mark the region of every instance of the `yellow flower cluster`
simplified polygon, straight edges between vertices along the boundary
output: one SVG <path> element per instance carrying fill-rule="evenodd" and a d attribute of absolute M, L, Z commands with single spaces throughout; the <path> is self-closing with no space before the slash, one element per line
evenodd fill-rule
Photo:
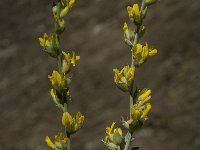
<path fill-rule="evenodd" d="M 76 62 L 79 60 L 80 60 L 80 56 L 76 56 L 75 53 L 76 52 L 68 53 L 62 52 L 62 53 L 64 57 L 62 64 L 62 72 L 65 73 L 69 73 L 67 72 L 71 71 L 72 68 L 75 67 Z"/>
<path fill-rule="evenodd" d="M 115 128 L 115 124 L 116 124 L 114 121 L 110 127 L 108 126 L 106 129 L 106 134 L 107 134 L 103 141 L 106 146 L 110 149 L 114 149 L 114 150 L 119 148 L 123 141 L 123 133 L 121 129 L 122 128 Z"/>
<path fill-rule="evenodd" d="M 127 7 L 127 9 L 130 20 L 139 25 L 142 23 L 142 19 L 143 15 L 142 11 L 140 9 L 138 4 L 134 4 L 132 7 L 130 6 Z"/>
<path fill-rule="evenodd" d="M 131 108 L 131 116 L 130 120 L 126 121 L 124 119 L 122 120 L 124 124 L 122 124 L 132 132 L 140 128 L 143 124 L 146 119 L 147 121 L 149 111 L 151 110 L 151 105 L 152 104 L 148 103 L 151 98 L 151 90 L 144 88 L 146 89 L 140 90 L 138 90 L 135 95 L 135 100 L 134 98 L 135 103 Z"/>
<path fill-rule="evenodd" d="M 135 69 L 131 67 L 128 64 L 126 67 L 125 65 L 121 71 L 117 69 L 113 69 L 114 73 L 115 73 L 114 78 L 114 82 L 116 83 L 117 87 L 121 89 L 122 91 L 127 92 L 131 90 L 131 87 L 133 83 L 134 77 Z"/>
<path fill-rule="evenodd" d="M 142 0 L 141 7 L 137 4 L 127 7 L 127 11 L 129 16 L 130 22 L 132 25 L 129 27 L 127 23 L 125 22 L 123 27 L 125 43 L 131 48 L 132 56 L 131 54 L 132 59 L 131 66 L 124 66 L 122 70 L 113 69 L 114 73 L 114 81 L 119 89 L 125 92 L 129 92 L 130 96 L 130 117 L 126 122 L 124 118 L 121 119 L 124 127 L 128 130 L 124 137 L 120 128 L 115 128 L 115 122 L 111 126 L 106 128 L 107 135 L 103 141 L 106 146 L 107 146 L 109 150 L 117 150 L 122 149 L 126 150 L 131 149 L 138 149 L 138 147 L 131 147 L 131 143 L 133 139 L 133 134 L 137 129 L 141 128 L 144 122 L 148 119 L 148 115 L 151 109 L 151 104 L 148 102 L 151 98 L 151 90 L 147 89 L 138 90 L 134 82 L 135 74 L 135 70 L 143 64 L 148 58 L 157 54 L 157 50 L 153 48 L 149 47 L 147 43 L 144 45 L 140 44 L 139 41 L 145 33 L 146 29 L 143 25 L 143 21 L 146 17 L 148 6 L 153 4 L 158 0 Z"/>
<path fill-rule="evenodd" d="M 54 70 L 51 76 L 49 75 L 48 77 L 51 83 L 54 88 L 50 90 L 50 93 L 56 105 L 62 110 L 64 110 L 64 104 L 68 102 L 66 101 L 70 99 L 70 96 L 69 89 L 71 82 L 71 77 L 69 77 L 65 74 L 62 74 Z"/>
<path fill-rule="evenodd" d="M 142 45 L 138 43 L 138 44 L 133 45 L 132 49 L 131 50 L 133 55 L 134 63 L 135 66 L 138 67 L 146 61 L 148 57 L 153 56 L 156 54 L 157 54 L 157 50 L 149 47 L 147 43 L 146 42 L 145 46 Z"/>
<path fill-rule="evenodd" d="M 60 35 L 64 32 L 65 28 L 65 22 L 64 18 L 69 11 L 73 6 L 75 2 L 75 0 L 54 0 L 52 9 L 55 28 L 55 31 L 50 35 L 48 36 L 45 32 L 43 36 L 44 37 L 39 37 L 39 42 L 42 47 L 44 50 L 46 52 L 51 56 L 57 59 L 58 69 L 58 71 L 54 70 L 51 75 L 48 76 L 49 79 L 53 87 L 50 91 L 50 94 L 53 99 L 54 103 L 63 111 L 62 122 L 62 123 L 65 127 L 65 131 L 63 135 L 63 133 L 59 133 L 59 134 L 55 136 L 55 139 L 53 143 L 47 135 L 46 137 L 46 142 L 48 146 L 55 150 L 69 150 L 71 149 L 70 138 L 71 134 L 75 133 L 78 129 L 80 129 L 83 124 L 85 117 L 79 112 L 77 113 L 75 117 L 72 117 L 68 111 L 69 103 L 71 100 L 70 90 L 70 86 L 72 79 L 72 75 L 71 71 L 75 66 L 78 60 L 80 60 L 80 56 L 76 56 L 75 52 L 67 53 L 66 53 L 60 49 Z"/>
<path fill-rule="evenodd" d="M 59 46 L 60 48 L 59 44 L 58 39 L 56 35 L 57 34 L 53 34 L 49 36 L 45 33 L 44 33 L 43 37 L 39 37 L 39 40 L 40 44 L 44 50 L 46 52 L 53 57 L 57 57 L 58 56 Z"/>
<path fill-rule="evenodd" d="M 62 124 L 66 127 L 67 133 L 72 134 L 76 132 L 77 130 L 81 128 L 84 122 L 85 118 L 80 112 L 77 113 L 75 117 L 72 117 L 68 112 L 64 112 L 62 118 Z"/>
<path fill-rule="evenodd" d="M 55 150 L 67 150 L 67 139 L 66 135 L 63 135 L 63 133 L 58 133 L 55 137 L 54 144 L 48 136 L 47 135 L 45 140 L 48 146 Z"/>
<path fill-rule="evenodd" d="M 51 76 L 50 74 L 48 77 L 51 83 L 54 88 L 55 89 L 51 89 L 50 93 L 54 101 L 59 108 L 61 108 L 61 106 L 60 104 L 64 105 L 65 102 L 66 104 L 66 98 L 70 97 L 69 90 L 69 89 L 71 82 L 72 79 L 71 76 L 68 76 L 68 73 L 74 68 L 77 61 L 80 60 L 80 56 L 76 56 L 75 53 L 76 52 L 68 53 L 62 52 L 62 61 L 60 69 L 61 67 L 61 72 L 56 71 L 54 70 Z M 60 93 L 63 93 L 64 91 L 65 99 L 64 99 L 58 96 L 62 94 L 58 94 Z"/>

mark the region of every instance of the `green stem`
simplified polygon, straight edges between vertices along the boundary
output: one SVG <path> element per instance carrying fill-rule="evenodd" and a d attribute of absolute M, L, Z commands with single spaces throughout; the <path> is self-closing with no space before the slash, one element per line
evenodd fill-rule
<path fill-rule="evenodd" d="M 131 109 L 134 104 L 133 97 L 134 93 L 133 91 L 134 87 L 134 83 L 131 88 L 130 95 L 130 120 L 131 118 Z M 137 25 L 136 29 L 136 33 L 134 39 L 133 45 L 137 44 L 139 40 L 139 34 L 141 26 L 142 25 Z M 130 144 L 133 134 L 132 134 L 129 132 L 131 136 L 129 137 L 126 143 L 124 150 L 129 150 Z M 131 67 L 135 69 L 134 62 L 133 53 L 131 55 L 133 56 L 131 56 L 132 58 Z M 141 11 L 144 11 L 145 7 L 146 7 L 144 2 L 142 2 Z"/>
<path fill-rule="evenodd" d="M 62 52 L 63 51 L 59 50 L 59 54 L 57 58 L 58 68 L 59 71 L 62 75 Z M 67 150 L 71 150 L 71 143 L 70 134 L 67 133 L 67 129 L 65 126 L 65 130 L 64 128 L 65 132 L 66 136 L 67 134 Z M 68 112 L 68 104 L 66 103 L 64 103 L 63 112 Z M 59 41 L 60 43 L 60 38 Z M 59 38 L 59 35 L 58 36 Z"/>
<path fill-rule="evenodd" d="M 130 119 L 131 117 L 131 109 L 134 104 L 133 101 L 133 95 L 134 83 L 131 88 L 130 95 Z M 137 44 L 139 39 L 138 36 L 139 38 L 138 34 L 139 36 L 140 26 L 137 26 L 136 33 L 134 39 L 133 45 Z M 133 52 L 131 55 L 132 58 L 131 67 L 135 69 L 134 63 Z"/>
<path fill-rule="evenodd" d="M 133 45 L 137 44 L 139 40 L 139 34 L 141 26 L 142 25 L 137 25 L 136 30 L 135 36 L 134 39 Z M 133 93 L 134 85 L 134 83 L 131 88 L 130 95 L 130 119 L 131 117 L 131 109 L 134 104 L 133 99 L 133 95 L 134 91 Z M 135 69 L 134 62 L 133 53 L 131 54 L 132 56 L 131 55 L 132 58 L 131 67 Z M 146 7 L 144 2 L 142 2 L 141 11 L 144 11 L 145 7 Z"/>
<path fill-rule="evenodd" d="M 67 143 L 68 142 L 67 146 L 68 144 L 67 149 L 67 150 L 71 150 L 71 142 L 70 135 L 67 135 L 68 139 Z"/>
<path fill-rule="evenodd" d="M 131 140 L 132 136 L 132 135 L 128 137 L 124 150 L 129 150 Z"/>

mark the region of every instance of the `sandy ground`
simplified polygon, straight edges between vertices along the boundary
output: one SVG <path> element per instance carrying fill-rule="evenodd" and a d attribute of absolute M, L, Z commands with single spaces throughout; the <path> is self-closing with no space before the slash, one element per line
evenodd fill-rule
<path fill-rule="evenodd" d="M 163 0 L 158 4 L 150 9 L 145 24 L 148 28 L 147 33 L 144 39 L 159 50 L 159 54 L 155 57 L 150 59 L 144 66 L 137 71 L 136 78 L 138 86 L 151 88 L 153 92 L 153 97 L 152 101 L 153 107 L 150 117 L 143 128 L 134 135 L 136 139 L 132 144 L 136 146 L 141 146 L 141 150 L 200 150 L 200 119 L 199 115 L 200 111 L 200 84 L 199 80 L 200 66 L 200 36 L 199 32 L 200 24 L 200 2 L 193 0 Z M 55 61 L 42 52 L 37 39 L 45 32 L 50 33 L 53 29 L 53 25 L 51 15 L 51 1 L 47 0 L 2 0 L 0 4 L 0 67 L 1 71 L 0 76 L 0 109 L 0 150 L 45 150 L 49 149 L 45 144 L 44 139 L 46 135 L 52 136 L 63 129 L 60 120 L 61 113 L 54 105 L 49 95 L 50 84 L 47 77 L 55 67 Z M 129 0 L 77 0 L 77 2 L 67 19 L 67 29 L 62 38 L 62 45 L 64 50 L 74 50 L 81 56 L 81 60 L 74 73 L 74 81 L 72 87 L 73 102 L 70 107 L 72 112 L 80 111 L 86 115 L 86 122 L 83 129 L 78 132 L 72 139 L 72 150 L 99 150 L 106 149 L 101 141 L 104 136 L 105 131 L 105 127 L 113 121 L 120 121 L 121 116 L 128 116 L 128 96 L 117 89 L 113 82 L 113 68 L 120 68 L 124 65 L 130 63 L 130 52 L 128 47 L 124 44 L 122 28 L 124 21 L 128 20 L 126 12 L 126 6 L 134 2 Z"/>

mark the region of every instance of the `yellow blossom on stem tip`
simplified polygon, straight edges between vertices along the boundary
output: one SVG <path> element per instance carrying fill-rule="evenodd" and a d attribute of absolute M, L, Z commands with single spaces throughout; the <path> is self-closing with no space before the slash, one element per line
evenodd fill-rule
<path fill-rule="evenodd" d="M 125 43 L 129 45 L 130 46 L 132 46 L 132 44 L 134 41 L 135 32 L 130 29 L 129 28 L 127 23 L 125 22 L 123 27 L 124 35 Z"/>
<path fill-rule="evenodd" d="M 107 136 L 108 135 L 110 135 L 116 133 L 114 132 L 118 132 L 121 136 L 123 134 L 121 128 L 115 128 L 115 126 L 116 122 L 113 122 L 109 128 L 109 125 L 106 129 Z"/>
<path fill-rule="evenodd" d="M 148 101 L 149 103 L 149 101 L 151 98 L 151 90 L 146 88 L 145 88 L 141 90 L 136 90 L 134 95 L 134 99 L 135 105 L 137 105 L 139 107 L 143 107 L 143 105 L 145 105 Z"/>
<path fill-rule="evenodd" d="M 46 136 L 45 140 L 48 146 L 55 150 L 66 150 L 67 148 L 67 139 L 66 135 L 65 135 L 62 133 L 58 133 L 55 137 L 54 142 L 54 144 L 48 136 Z"/>
<path fill-rule="evenodd" d="M 144 108 L 143 113 L 140 120 L 143 122 L 147 120 L 149 118 L 147 117 L 152 107 L 150 103 L 147 103 Z"/>
<path fill-rule="evenodd" d="M 58 72 L 54 70 L 51 77 L 50 74 L 48 77 L 50 80 L 52 84 L 55 88 L 57 88 L 61 87 L 62 83 L 62 78 L 60 74 L 59 72 L 58 74 Z"/>
<path fill-rule="evenodd" d="M 83 124 L 85 118 L 79 111 L 74 118 L 67 112 L 64 112 L 62 118 L 62 123 L 66 128 L 68 133 L 71 134 L 75 133 Z"/>
<path fill-rule="evenodd" d="M 61 0 L 61 2 L 63 9 L 61 10 L 60 17 L 63 18 L 69 11 L 73 6 L 75 2 L 75 0 Z"/>
<path fill-rule="evenodd" d="M 40 44 L 45 52 L 46 52 L 51 56 L 56 58 L 57 57 L 60 45 L 59 44 L 57 35 L 55 34 L 54 33 L 49 36 L 45 33 L 44 33 L 43 37 L 39 37 L 39 40 Z"/>
<path fill-rule="evenodd" d="M 80 56 L 76 56 L 75 52 L 70 53 L 66 53 L 63 51 L 62 53 L 64 57 L 62 65 L 62 71 L 63 73 L 67 73 L 74 67 L 75 67 L 77 61 L 80 60 Z"/>
<path fill-rule="evenodd" d="M 126 41 L 130 39 L 129 36 L 129 28 L 126 22 L 125 21 L 123 28 L 124 32 L 124 36 L 125 40 Z"/>
<path fill-rule="evenodd" d="M 149 48 L 148 44 L 146 42 L 145 46 L 142 45 L 138 43 L 138 44 L 133 45 L 133 46 L 131 50 L 133 55 L 134 63 L 135 66 L 138 67 L 146 61 L 148 57 L 153 56 L 156 54 L 157 54 L 157 50 L 152 48 Z"/>
<path fill-rule="evenodd" d="M 137 95 L 139 95 L 137 99 L 137 105 L 140 106 L 141 106 L 148 102 L 151 98 L 151 90 L 149 89 L 144 88 L 146 89 L 144 89 L 138 92 L 140 93 Z"/>
<path fill-rule="evenodd" d="M 148 103 L 151 98 L 151 90 L 145 88 L 141 90 L 136 90 L 136 91 L 133 98 L 134 98 L 134 104 L 130 109 L 130 119 L 127 121 L 124 120 L 124 118 L 122 118 L 123 125 L 132 132 L 133 132 L 138 129 L 142 126 L 145 120 L 147 120 L 149 111 L 151 110 L 151 105 L 152 104 Z"/>
<path fill-rule="evenodd" d="M 137 121 L 141 118 L 142 114 L 142 109 L 141 108 L 133 107 L 131 109 L 131 118 L 133 121 Z"/>
<path fill-rule="evenodd" d="M 39 39 L 40 44 L 43 48 L 47 48 L 45 47 L 49 46 L 48 36 L 45 32 L 42 38 L 41 36 Z"/>
<path fill-rule="evenodd" d="M 129 66 L 124 66 L 122 70 L 121 71 L 117 69 L 113 69 L 114 73 L 115 73 L 114 77 L 114 81 L 118 87 L 119 88 L 123 91 L 126 92 L 130 91 L 131 87 L 133 83 L 134 77 L 135 69 L 131 67 L 128 65 Z"/>
<path fill-rule="evenodd" d="M 142 11 L 140 9 L 138 4 L 134 4 L 133 7 L 129 6 L 127 8 L 128 14 L 130 19 L 136 23 L 137 24 L 141 24 L 142 20 Z"/>
<path fill-rule="evenodd" d="M 123 125 L 132 133 L 142 127 L 143 123 L 147 120 L 149 111 L 151 110 L 151 104 L 149 103 L 144 104 L 146 105 L 141 106 L 137 106 L 137 104 L 135 104 L 135 105 L 131 107 L 131 115 L 129 120 L 127 121 L 124 120 L 124 118 L 122 118 Z"/>
<path fill-rule="evenodd" d="M 107 127 L 106 130 L 106 134 L 107 134 L 103 141 L 106 146 L 110 149 L 116 148 L 119 147 L 122 142 L 123 138 L 123 133 L 121 128 L 115 128 L 115 124 L 117 123 L 113 122 L 112 125 Z"/>

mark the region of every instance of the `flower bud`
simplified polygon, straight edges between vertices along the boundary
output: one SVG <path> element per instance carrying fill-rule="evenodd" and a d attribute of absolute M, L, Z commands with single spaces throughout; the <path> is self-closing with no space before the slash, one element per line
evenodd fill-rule
<path fill-rule="evenodd" d="M 149 6 L 157 2 L 157 0 L 144 0 L 145 5 Z"/>
<path fill-rule="evenodd" d="M 125 43 L 130 46 L 132 46 L 133 41 L 134 43 L 134 39 L 135 35 L 134 32 L 130 30 L 126 22 L 125 22 L 123 27 L 124 33 Z"/>

